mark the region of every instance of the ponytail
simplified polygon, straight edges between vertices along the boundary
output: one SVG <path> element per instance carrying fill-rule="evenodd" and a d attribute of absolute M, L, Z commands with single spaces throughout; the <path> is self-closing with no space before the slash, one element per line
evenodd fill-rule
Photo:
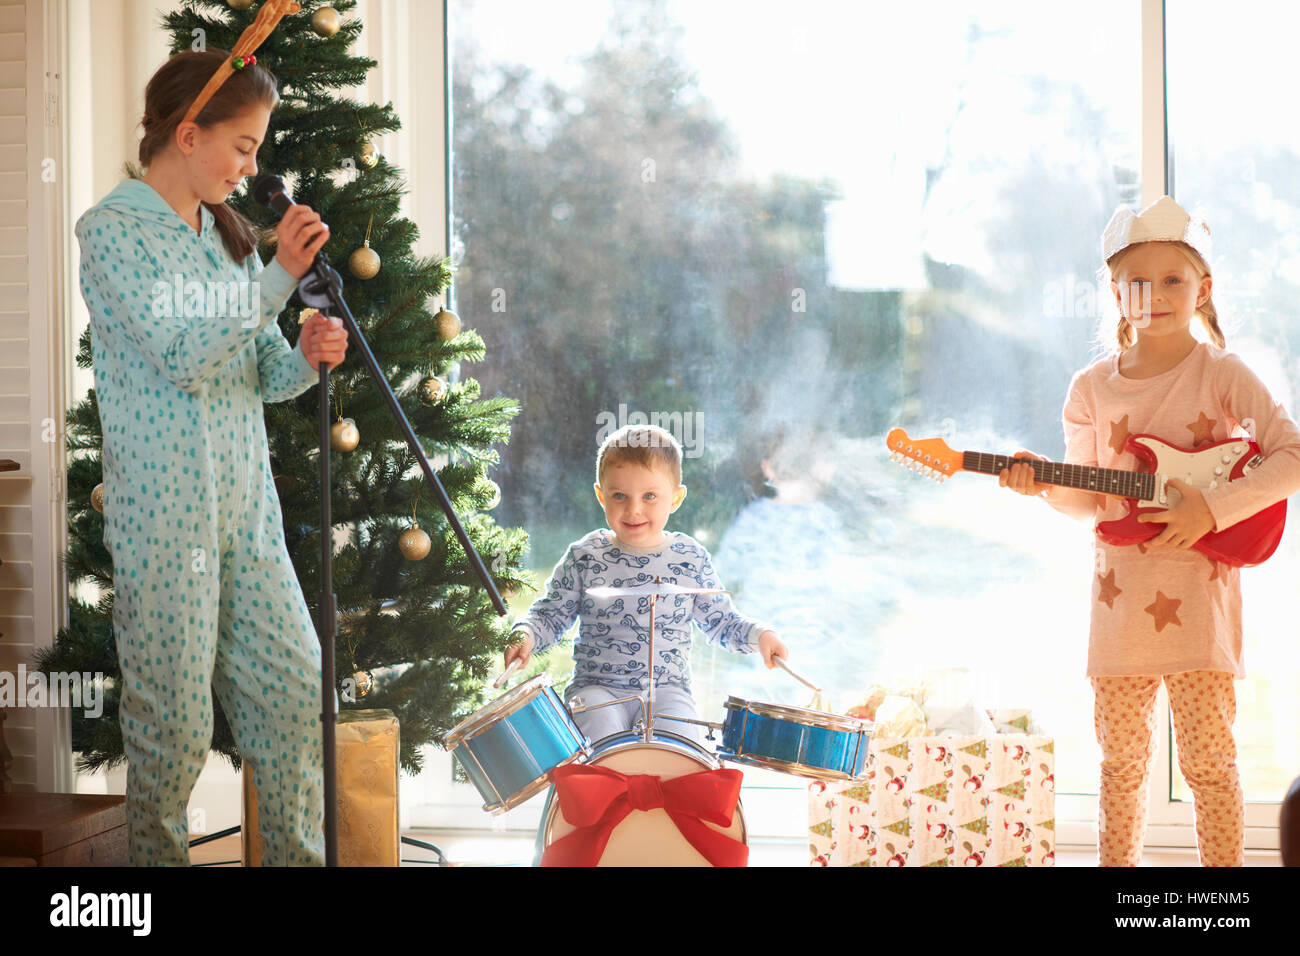
<path fill-rule="evenodd" d="M 1203 326 L 1212 342 L 1221 349 L 1226 348 L 1226 341 L 1218 320 L 1217 311 L 1212 301 L 1212 296 L 1207 296 L 1206 300 L 1197 310 L 1201 318 Z"/>
<path fill-rule="evenodd" d="M 264 238 L 266 231 L 257 227 L 246 217 L 225 203 L 212 203 L 205 202 L 201 204 L 212 213 L 215 225 L 231 258 L 237 263 L 242 263 Z"/>
<path fill-rule="evenodd" d="M 1121 314 L 1118 323 L 1116 331 L 1116 337 L 1118 349 L 1121 353 L 1131 347 L 1134 342 L 1135 334 L 1134 329 L 1127 317 Z"/>

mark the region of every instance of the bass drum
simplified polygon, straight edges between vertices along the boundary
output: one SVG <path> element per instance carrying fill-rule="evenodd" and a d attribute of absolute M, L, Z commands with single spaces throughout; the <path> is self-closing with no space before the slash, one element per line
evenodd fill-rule
<path fill-rule="evenodd" d="M 583 763 L 601 766 L 625 775 L 652 774 L 666 780 L 689 774 L 719 769 L 720 765 L 713 755 L 693 741 L 666 731 L 654 730 L 650 743 L 645 741 L 643 732 L 629 731 L 604 737 L 592 746 L 591 756 Z M 663 808 L 644 811 L 633 811 L 619 823 L 611 833 L 597 866 L 711 866 L 710 862 L 686 840 Z M 563 818 L 552 787 L 542 817 L 538 838 L 538 856 L 554 842 L 574 832 L 575 828 Z M 730 827 L 718 826 L 706 821 L 702 824 L 747 847 L 747 834 L 742 807 L 738 800 Z"/>

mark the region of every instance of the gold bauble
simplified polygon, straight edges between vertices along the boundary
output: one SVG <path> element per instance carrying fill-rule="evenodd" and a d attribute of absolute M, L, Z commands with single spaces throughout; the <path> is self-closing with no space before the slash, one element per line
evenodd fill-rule
<path fill-rule="evenodd" d="M 227 0 L 228 6 L 237 11 L 244 11 L 249 9 L 252 4 L 252 0 Z"/>
<path fill-rule="evenodd" d="M 353 252 L 349 259 L 349 268 L 354 275 L 362 279 L 371 279 L 380 271 L 381 263 L 379 255 L 369 247 L 369 243 L 367 239 L 361 248 Z"/>
<path fill-rule="evenodd" d="M 317 34 L 323 37 L 331 37 L 337 33 L 341 25 L 341 17 L 334 8 L 327 6 L 319 9 L 312 15 L 311 27 Z"/>
<path fill-rule="evenodd" d="M 407 560 L 416 561 L 421 560 L 429 554 L 431 547 L 431 540 L 428 534 L 417 526 L 403 532 L 399 537 L 398 542 L 399 549 Z"/>
<path fill-rule="evenodd" d="M 363 142 L 361 150 L 360 157 L 363 164 L 370 168 L 376 167 L 378 157 L 378 153 L 376 148 L 372 141 L 368 139 Z"/>
<path fill-rule="evenodd" d="M 102 514 L 105 494 L 105 487 L 103 483 L 99 483 L 92 491 L 90 499 L 93 508 Z"/>
<path fill-rule="evenodd" d="M 461 321 L 455 312 L 442 308 L 435 314 L 434 319 L 438 336 L 443 341 L 451 340 L 459 334 L 462 328 Z"/>
<path fill-rule="evenodd" d="M 373 677 L 371 673 L 367 671 L 358 671 L 353 673 L 352 678 L 354 682 L 355 692 L 356 699 L 366 697 L 373 687 Z"/>
<path fill-rule="evenodd" d="M 356 448 L 359 442 L 359 431 L 351 418 L 341 419 L 332 425 L 330 431 L 330 439 L 333 450 L 340 452 L 350 452 Z"/>
<path fill-rule="evenodd" d="M 430 403 L 436 403 L 442 400 L 446 395 L 448 391 L 448 383 L 443 379 L 436 376 L 432 376 L 423 382 L 421 388 L 422 394 L 425 400 Z"/>
<path fill-rule="evenodd" d="M 490 494 L 489 503 L 485 505 L 485 510 L 490 510 L 498 506 L 501 500 L 501 491 L 499 485 L 488 479 L 482 479 L 479 484 L 479 490 Z"/>

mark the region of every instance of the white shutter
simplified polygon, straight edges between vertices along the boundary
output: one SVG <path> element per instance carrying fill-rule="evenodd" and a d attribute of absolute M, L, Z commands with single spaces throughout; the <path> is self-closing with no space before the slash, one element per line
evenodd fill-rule
<path fill-rule="evenodd" d="M 58 562 L 67 542 L 64 506 L 64 393 L 70 354 L 63 331 L 62 170 L 59 46 L 63 0 L 0 0 L 0 458 L 19 462 L 19 471 L 0 473 L 0 633 L 0 674 L 7 673 L 12 688 L 20 665 L 29 665 L 33 652 L 51 645 L 56 631 L 66 622 L 66 578 Z M 72 782 L 66 713 L 52 708 L 10 707 L 3 731 L 15 761 L 9 772 L 16 791 L 70 791 Z"/>

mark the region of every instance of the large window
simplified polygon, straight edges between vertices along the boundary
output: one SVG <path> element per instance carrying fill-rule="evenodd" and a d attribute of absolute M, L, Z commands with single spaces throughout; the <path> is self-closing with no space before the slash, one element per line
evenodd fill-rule
<path fill-rule="evenodd" d="M 1300 387 L 1300 321 L 1295 307 L 1300 298 L 1300 128 L 1273 117 L 1270 102 L 1300 85 L 1300 67 L 1287 41 L 1300 26 L 1300 10 L 1292 5 L 1254 2 L 1226 7 L 1201 0 L 1169 4 L 1167 17 L 1170 186 L 1174 196 L 1189 208 L 1199 210 L 1213 229 L 1214 300 L 1223 322 L 1228 348 L 1240 354 L 1294 418 Z M 1235 731 L 1246 800 L 1280 802 L 1300 762 L 1300 651 L 1295 640 L 1296 582 L 1300 575 L 1300 543 L 1294 530 L 1285 536 L 1277 555 L 1262 567 L 1242 572 L 1247 679 L 1237 682 L 1238 714 Z M 1268 825 L 1277 819 L 1273 808 L 1248 808 L 1247 822 Z M 1192 800 L 1184 782 L 1174 775 L 1174 797 Z"/>
<path fill-rule="evenodd" d="M 933 672 L 983 706 L 1029 707 L 1057 742 L 1058 792 L 1096 792 L 1091 690 L 1084 676 L 1091 560 L 1090 530 L 974 475 L 935 487 L 888 462 L 883 435 L 895 424 L 965 449 L 1063 455 L 1060 411 L 1071 372 L 1089 362 L 1104 298 L 1096 286 L 1099 233 L 1116 204 L 1139 202 L 1139 11 L 1131 0 L 1091 3 L 1084 12 L 1042 3 L 908 5 L 836 2 L 719 4 L 601 0 L 553 6 L 503 0 L 450 0 L 453 236 L 461 261 L 455 302 L 487 341 L 489 362 L 472 370 L 486 391 L 520 397 L 524 407 L 496 477 L 503 489 L 497 519 L 530 530 L 533 566 L 543 579 L 568 543 L 604 522 L 591 490 L 594 451 L 604 429 L 637 413 L 662 417 L 685 444 L 688 499 L 670 525 L 705 542 L 740 609 L 773 625 L 790 646 L 792 665 L 824 683 L 837 710 L 853 704 L 873 682 Z M 808 693 L 782 673 L 698 642 L 693 661 L 695 695 L 702 714 L 717 719 L 727 696 L 804 705 Z M 783 776 L 764 783 L 798 790 L 803 779 Z M 570 667 L 560 651 L 549 666 L 562 678 Z"/>

